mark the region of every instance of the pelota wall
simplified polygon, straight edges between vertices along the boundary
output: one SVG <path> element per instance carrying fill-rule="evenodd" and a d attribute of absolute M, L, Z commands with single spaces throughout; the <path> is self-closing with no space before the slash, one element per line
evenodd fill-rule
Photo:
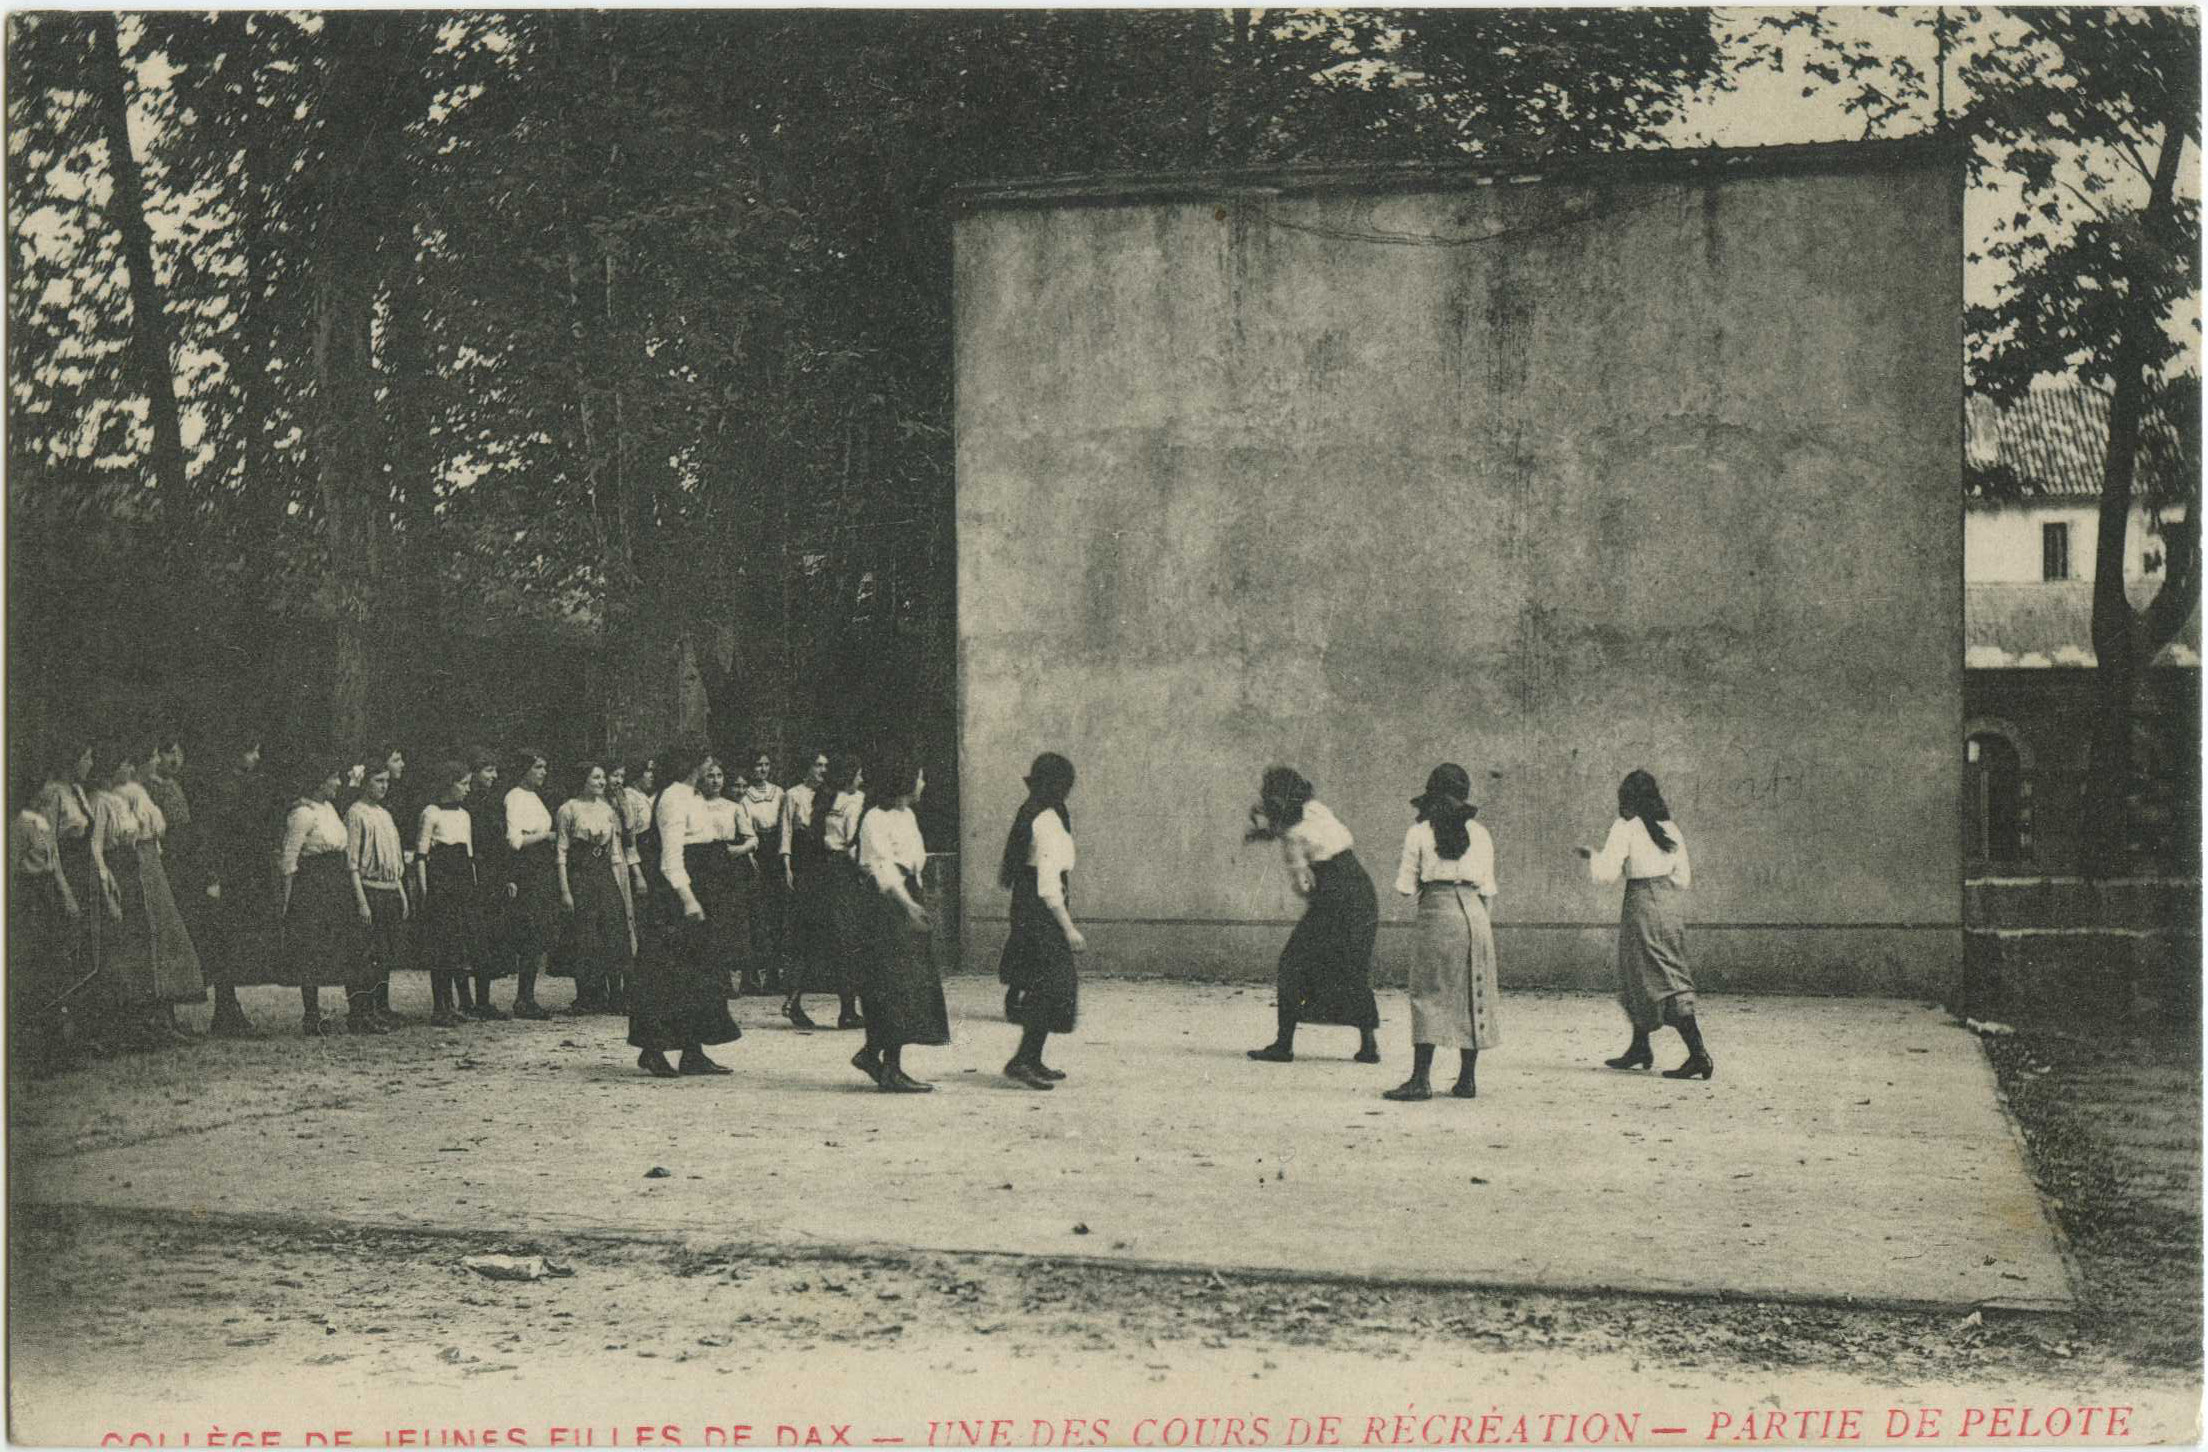
<path fill-rule="evenodd" d="M 1007 907 L 994 870 L 1031 755 L 1056 748 L 1078 763 L 1076 908 L 1095 945 L 1089 970 L 1267 978 L 1298 904 L 1271 848 L 1240 840 L 1262 767 L 1294 763 L 1351 828 L 1382 893 L 1381 978 L 1399 984 L 1411 945 L 1409 904 L 1389 891 L 1412 796 L 1436 761 L 1467 766 L 1499 856 L 1498 942 L 1504 983 L 1606 986 L 1618 891 L 1590 886 L 1570 846 L 1601 841 L 1623 772 L 1643 765 L 1661 780 L 1695 857 L 1692 948 L 1706 988 L 1936 995 L 1960 962 L 1961 464 L 1960 186 L 1953 156 L 1897 146 L 1680 158 L 1658 154 L 1536 180 L 1441 175 L 1199 179 L 969 195 L 955 234 L 964 947 L 970 967 L 994 964 Z"/>

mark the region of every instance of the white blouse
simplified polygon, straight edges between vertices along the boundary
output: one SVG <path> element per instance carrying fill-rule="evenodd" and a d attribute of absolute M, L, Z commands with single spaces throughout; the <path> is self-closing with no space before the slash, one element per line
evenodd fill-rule
<path fill-rule="evenodd" d="M 472 819 L 463 808 L 432 805 L 424 807 L 419 820 L 416 851 L 418 855 L 426 855 L 432 848 L 442 845 L 460 845 L 468 848 L 472 857 Z"/>
<path fill-rule="evenodd" d="M 752 836 L 763 841 L 769 840 L 779 831 L 784 811 L 784 791 L 771 783 L 747 788 L 736 801 Z"/>
<path fill-rule="evenodd" d="M 864 810 L 865 797 L 863 792 L 847 792 L 837 795 L 829 809 L 829 817 L 824 828 L 824 843 L 828 852 L 850 854 L 855 847 L 860 818 Z"/>
<path fill-rule="evenodd" d="M 396 824 L 387 808 L 363 799 L 352 804 L 345 813 L 348 855 L 352 865 L 359 873 L 364 886 L 396 890 L 402 885 L 404 869 L 403 851 Z"/>
<path fill-rule="evenodd" d="M 859 835 L 858 858 L 860 868 L 884 893 L 908 878 L 918 880 L 925 866 L 927 852 L 916 817 L 910 809 L 877 809 L 866 813 Z"/>
<path fill-rule="evenodd" d="M 133 846 L 149 840 L 157 841 L 165 831 L 165 822 L 159 809 L 137 783 L 132 782 L 115 789 L 96 792 L 92 799 L 93 832 L 104 850 L 111 846 Z"/>
<path fill-rule="evenodd" d="M 1686 844 L 1675 823 L 1667 820 L 1659 824 L 1676 845 L 1671 853 L 1659 849 L 1639 817 L 1621 817 L 1613 822 L 1604 845 L 1588 862 L 1591 879 L 1600 885 L 1615 882 L 1621 874 L 1632 880 L 1672 878 L 1681 889 L 1691 888 L 1692 874 Z"/>
<path fill-rule="evenodd" d="M 1461 857 L 1453 861 L 1443 859 L 1438 852 L 1432 822 L 1416 821 L 1406 833 L 1396 881 L 1396 892 L 1407 896 L 1414 895 L 1421 884 L 1429 882 L 1465 883 L 1472 886 L 1484 899 L 1492 900 L 1496 895 L 1493 843 L 1489 833 L 1476 819 L 1465 823 L 1469 844 Z"/>
<path fill-rule="evenodd" d="M 605 800 L 572 798 L 563 804 L 556 815 L 557 856 L 563 863 L 585 851 L 593 850 L 610 855 L 616 868 L 623 864 L 622 843 L 623 831 L 620 818 L 613 806 Z"/>
<path fill-rule="evenodd" d="M 85 788 L 74 782 L 49 781 L 38 797 L 37 809 L 53 829 L 57 840 L 70 840 L 87 836 L 91 828 L 91 807 Z"/>
<path fill-rule="evenodd" d="M 279 857 L 281 875 L 288 877 L 295 874 L 302 857 L 333 851 L 343 852 L 347 845 L 346 828 L 334 805 L 328 801 L 298 801 L 289 810 Z"/>
<path fill-rule="evenodd" d="M 684 850 L 689 844 L 713 841 L 713 824 L 704 799 L 686 782 L 676 781 L 660 794 L 653 820 L 660 837 L 661 874 L 671 888 L 681 892 L 691 886 L 684 860 Z"/>
<path fill-rule="evenodd" d="M 1352 834 L 1324 805 L 1314 800 L 1306 803 L 1300 820 L 1281 834 L 1280 840 L 1291 881 L 1299 893 L 1309 892 L 1312 884 L 1311 865 L 1328 860 L 1353 847 Z"/>
<path fill-rule="evenodd" d="M 651 828 L 653 823 L 652 799 L 636 788 L 624 785 L 621 800 L 624 834 L 628 840 L 623 861 L 637 867 L 642 864 L 641 851 L 635 840 Z"/>
<path fill-rule="evenodd" d="M 701 799 L 711 824 L 710 840 L 717 842 L 735 843 L 748 837 L 748 823 L 737 800 L 724 796 Z"/>
<path fill-rule="evenodd" d="M 504 800 L 507 846 L 517 852 L 522 850 L 524 833 L 551 833 L 553 829 L 552 817 L 540 796 L 528 787 L 515 787 L 507 793 Z"/>
<path fill-rule="evenodd" d="M 809 824 L 816 790 L 808 783 L 801 782 L 785 791 L 780 830 L 780 854 L 786 857 L 792 855 L 794 838 Z"/>
<path fill-rule="evenodd" d="M 1077 856 L 1074 841 L 1055 810 L 1045 810 L 1036 816 L 1033 823 L 1027 861 L 1036 873 L 1038 897 L 1046 904 L 1062 904 L 1064 900 L 1064 876 L 1075 868 Z"/>

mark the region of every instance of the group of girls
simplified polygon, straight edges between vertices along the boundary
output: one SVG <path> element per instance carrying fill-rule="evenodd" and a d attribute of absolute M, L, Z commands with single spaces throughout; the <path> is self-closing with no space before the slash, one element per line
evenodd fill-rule
<path fill-rule="evenodd" d="M 783 815 L 782 889 L 791 899 L 792 936 L 801 944 L 783 1002 L 783 1015 L 802 1028 L 813 1026 L 801 1000 L 808 991 L 835 991 L 841 1000 L 838 1027 L 864 1029 L 864 1041 L 850 1063 L 885 1093 L 926 1093 L 934 1087 L 906 1072 L 904 1048 L 949 1043 L 949 1019 L 922 889 L 927 852 L 914 809 L 925 791 L 925 773 L 913 760 L 891 753 L 866 768 L 853 757 L 816 758 L 805 782 L 789 791 Z M 727 837 L 711 804 L 724 770 L 712 754 L 678 750 L 664 759 L 667 781 L 651 805 L 649 834 L 635 858 L 643 869 L 636 900 L 650 908 L 638 921 L 638 950 L 630 982 L 629 1042 L 646 1074 L 665 1079 L 730 1073 L 706 1052 L 743 1036 L 728 1011 L 727 969 L 716 945 L 747 907 L 729 889 L 731 866 L 754 854 L 741 836 Z"/>
<path fill-rule="evenodd" d="M 489 750 L 432 769 L 425 798 L 404 800 L 407 758 L 396 746 L 355 758 L 320 757 L 301 764 L 285 797 L 267 787 L 259 741 L 248 742 L 212 780 L 194 779 L 202 801 L 196 819 L 181 776 L 185 751 L 175 735 L 153 734 L 135 745 L 71 743 L 42 770 L 16 773 L 10 834 L 10 1007 L 19 1061 L 39 1073 L 112 1052 L 197 1042 L 174 1011 L 215 991 L 212 1037 L 262 1038 L 241 1009 L 238 987 L 275 982 L 300 989 L 303 1033 L 386 1034 L 408 1021 L 390 1008 L 391 970 L 419 966 L 432 975 L 433 1024 L 549 1016 L 535 990 L 546 972 L 576 978 L 575 1012 L 625 1012 L 653 834 L 654 763 L 582 763 L 557 811 L 547 807 L 548 758 L 531 747 L 510 754 L 511 785 L 501 792 L 501 761 Z M 861 1027 L 849 965 L 829 937 L 819 902 L 836 877 L 811 807 L 830 764 L 818 756 L 805 782 L 784 793 L 762 753 L 731 795 L 716 761 L 699 788 L 712 853 L 697 888 L 714 910 L 704 953 L 731 991 L 784 993 L 783 1014 L 805 1028 L 804 992 L 835 991 L 842 1002 L 838 1027 Z M 493 1005 L 491 983 L 509 975 L 518 981 L 510 1010 Z M 337 989 L 344 1018 L 324 1018 L 325 989 Z"/>
<path fill-rule="evenodd" d="M 193 1042 L 173 1011 L 215 989 L 214 1037 L 258 1038 L 235 994 L 247 982 L 297 985 L 306 1035 L 326 1034 L 321 990 L 340 990 L 347 1033 L 385 1034 L 407 1022 L 389 1008 L 390 971 L 416 965 L 431 973 L 433 1025 L 550 1016 L 535 994 L 543 974 L 575 978 L 574 1013 L 625 1013 L 640 1069 L 660 1079 L 728 1073 L 705 1050 L 741 1038 L 727 1000 L 749 992 L 780 993 L 784 1018 L 808 1029 L 807 993 L 838 996 L 837 1028 L 865 1030 L 851 1064 L 885 1093 L 928 1093 L 903 1063 L 905 1047 L 949 1043 L 948 1016 L 921 885 L 927 852 L 915 814 L 926 776 L 912 759 L 813 756 L 803 780 L 784 791 L 763 752 L 736 783 L 715 754 L 686 750 L 628 763 L 580 762 L 556 811 L 547 805 L 548 757 L 531 747 L 510 754 L 514 784 L 500 793 L 501 763 L 487 750 L 434 768 L 423 804 L 394 809 L 408 766 L 400 749 L 306 763 L 282 812 L 271 810 L 254 741 L 211 784 L 197 818 L 183 789 L 181 742 L 158 733 L 133 746 L 73 745 L 43 777 L 19 777 L 11 826 L 10 1006 L 21 1052 L 49 1069 L 75 1054 Z M 1458 1050 L 1454 1097 L 1475 1098 L 1477 1054 L 1499 1043 L 1499 992 L 1489 908 L 1496 894 L 1494 846 L 1470 801 L 1470 774 L 1449 762 L 1430 773 L 1402 847 L 1395 889 L 1417 901 L 1417 948 L 1410 978 L 1412 1072 L 1386 1099 L 1429 1100 L 1435 1050 Z M 1290 1063 L 1302 1024 L 1357 1028 L 1357 1062 L 1379 1063 L 1373 969 L 1378 899 L 1347 829 L 1296 770 L 1266 770 L 1247 838 L 1278 843 L 1305 910 L 1278 959 L 1275 1038 L 1249 1058 Z M 1083 934 L 1071 915 L 1073 764 L 1049 751 L 1035 758 L 998 867 L 1012 906 L 999 972 L 1020 1041 L 1004 1072 L 1014 1084 L 1049 1091 L 1067 1077 L 1043 1059 L 1048 1037 L 1075 1028 Z M 1686 846 L 1652 775 L 1635 770 L 1619 786 L 1617 818 L 1601 848 L 1576 848 L 1597 883 L 1627 879 L 1617 945 L 1617 990 L 1634 1035 L 1613 1069 L 1652 1067 L 1651 1034 L 1670 1025 L 1689 1050 L 1668 1078 L 1714 1077 L 1696 1017 L 1681 898 L 1693 880 Z M 510 1010 L 492 1004 L 493 981 L 517 978 Z"/>
<path fill-rule="evenodd" d="M 1416 900 L 1417 946 L 1409 977 L 1413 1062 L 1409 1078 L 1382 1096 L 1397 1103 L 1432 1099 L 1431 1068 L 1436 1049 L 1456 1047 L 1460 1065 L 1450 1095 L 1474 1099 L 1478 1053 L 1500 1042 L 1496 961 L 1489 909 L 1497 891 L 1493 843 L 1470 801 L 1470 774 L 1452 762 L 1430 772 L 1402 846 L 1395 890 Z M 1354 1026 L 1359 1033 L 1358 1063 L 1379 1062 L 1372 963 L 1379 916 L 1374 884 L 1356 858 L 1350 831 L 1316 798 L 1311 783 L 1288 766 L 1265 771 L 1247 839 L 1279 842 L 1293 886 L 1307 907 L 1278 960 L 1275 1039 L 1248 1055 L 1259 1062 L 1292 1063 L 1299 1024 Z M 1643 1069 L 1653 1065 L 1652 1033 L 1668 1024 L 1682 1036 L 1689 1057 L 1664 1077 L 1711 1079 L 1715 1068 L 1700 1033 L 1686 948 L 1682 895 L 1693 881 L 1686 846 L 1652 775 L 1636 769 L 1619 785 L 1617 814 L 1602 848 L 1575 847 L 1597 884 L 1626 879 L 1616 958 L 1618 996 L 1634 1034 L 1626 1053 L 1603 1062 L 1615 1070 Z"/>

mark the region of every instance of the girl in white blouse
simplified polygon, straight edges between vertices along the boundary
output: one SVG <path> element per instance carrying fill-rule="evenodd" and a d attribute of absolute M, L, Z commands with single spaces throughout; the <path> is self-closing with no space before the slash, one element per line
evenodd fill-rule
<path fill-rule="evenodd" d="M 1422 793 L 1411 801 L 1419 816 L 1406 833 L 1396 883 L 1397 893 L 1417 898 L 1418 943 L 1409 982 L 1414 1055 L 1411 1078 L 1382 1096 L 1395 1102 L 1431 1099 L 1430 1068 L 1437 1047 L 1454 1046 L 1459 1050 L 1460 1072 L 1450 1094 L 1462 1098 L 1476 1098 L 1476 1065 L 1479 1052 L 1500 1042 L 1496 1017 L 1499 995 L 1489 908 L 1496 892 L 1493 843 L 1470 802 L 1470 774 L 1454 763 L 1445 763 L 1432 770 Z"/>
<path fill-rule="evenodd" d="M 1618 997 L 1632 1024 L 1633 1040 L 1624 1055 L 1604 1061 L 1610 1068 L 1627 1070 L 1652 1066 L 1651 1033 L 1667 1023 L 1678 1029 L 1690 1055 L 1678 1068 L 1663 1072 L 1668 1079 L 1713 1078 L 1714 1068 L 1698 1027 L 1694 986 L 1686 950 L 1684 892 L 1691 887 L 1692 873 L 1686 845 L 1651 773 L 1636 769 L 1625 778 L 1618 790 L 1618 814 L 1601 849 L 1575 848 L 1588 862 L 1591 878 L 1601 885 L 1626 877 L 1617 946 Z"/>
<path fill-rule="evenodd" d="M 468 972 L 482 950 L 477 910 L 480 894 L 475 871 L 471 817 L 464 808 L 475 774 L 460 761 L 443 762 L 433 779 L 441 786 L 436 801 L 422 809 L 417 823 L 415 857 L 421 924 L 421 961 L 431 974 L 434 1026 L 455 1028 L 467 1022 L 459 1010 L 464 1001 L 470 1003 Z"/>
<path fill-rule="evenodd" d="M 1300 1022 L 1355 1026 L 1361 1039 L 1355 1062 L 1378 1063 L 1376 1001 L 1372 987 L 1372 961 L 1378 926 L 1377 897 L 1370 878 L 1354 855 L 1352 834 L 1314 795 L 1312 784 L 1292 768 L 1277 765 L 1263 773 L 1259 805 L 1252 808 L 1246 841 L 1279 841 L 1293 888 L 1306 900 L 1306 910 L 1283 950 L 1277 967 L 1276 1040 L 1247 1056 L 1260 1062 L 1292 1063 L 1295 1032 Z"/>
<path fill-rule="evenodd" d="M 621 817 L 608 799 L 609 776 L 602 764 L 585 762 L 578 791 L 556 813 L 557 858 L 562 907 L 567 919 L 566 952 L 576 980 L 575 1013 L 599 1011 L 617 989 L 629 953 L 629 931 L 620 878 L 625 871 Z"/>
<path fill-rule="evenodd" d="M 553 820 L 540 794 L 548 777 L 548 760 L 542 751 L 525 747 L 514 754 L 518 784 L 505 793 L 504 808 L 508 879 L 511 884 L 511 944 L 520 973 L 511 1016 L 518 1019 L 545 1020 L 551 1016 L 536 1000 L 535 988 L 559 934 L 561 917 Z"/>
<path fill-rule="evenodd" d="M 375 987 L 369 997 L 350 1004 L 347 1026 L 361 1033 L 387 1032 L 398 1025 L 387 1010 L 389 975 L 402 959 L 409 906 L 404 889 L 405 855 L 397 824 L 387 806 L 394 776 L 383 757 L 371 758 L 359 795 L 345 810 L 348 861 L 356 883 L 370 905 L 368 977 Z"/>
<path fill-rule="evenodd" d="M 316 1038 L 325 1032 L 319 1004 L 319 987 L 334 986 L 346 989 L 349 1003 L 364 988 L 362 941 L 372 913 L 364 892 L 348 866 L 346 829 L 332 801 L 344 782 L 345 764 L 334 761 L 313 762 L 302 773 L 304 789 L 289 810 L 279 854 L 284 957 L 292 980 L 301 990 L 304 1034 Z"/>
<path fill-rule="evenodd" d="M 656 1077 L 727 1074 L 731 1071 L 706 1057 L 705 1046 L 739 1040 L 742 1032 L 727 1013 L 725 971 L 710 958 L 707 909 L 692 884 L 695 875 L 708 869 L 711 854 L 726 852 L 714 839 L 712 822 L 699 789 L 707 770 L 718 766 L 709 754 L 679 749 L 661 755 L 669 779 L 654 805 L 654 827 L 658 840 L 656 871 L 659 879 L 650 896 L 655 920 L 630 975 L 629 1045 L 640 1049 L 638 1066 Z M 680 1067 L 666 1061 L 666 1050 L 681 1049 Z"/>
<path fill-rule="evenodd" d="M 930 920 L 921 902 L 926 849 L 914 810 L 924 791 L 925 774 L 912 762 L 891 757 L 875 774 L 876 793 L 862 814 L 858 832 L 858 866 L 865 886 L 873 892 L 873 929 L 862 967 L 861 995 L 865 1010 L 867 1042 L 851 1061 L 886 1093 L 925 1093 L 933 1087 L 904 1073 L 901 1054 L 905 1045 L 947 1045 L 950 1041 L 947 1010 L 940 977 L 933 958 Z"/>
<path fill-rule="evenodd" d="M 1059 753 L 1044 752 L 1035 759 L 1026 780 L 1028 794 L 1009 828 L 999 872 L 999 884 L 1011 891 L 1010 930 L 1000 962 L 999 980 L 1007 986 L 1014 1006 L 1009 1016 L 1024 1027 L 1020 1045 L 1004 1071 L 1009 1079 L 1033 1089 L 1049 1090 L 1066 1076 L 1043 1063 L 1042 1055 L 1049 1033 L 1071 1033 L 1076 1023 L 1078 988 L 1075 956 L 1086 951 L 1086 940 L 1069 913 L 1070 874 L 1077 862 L 1067 800 L 1076 779 L 1073 764 Z"/>

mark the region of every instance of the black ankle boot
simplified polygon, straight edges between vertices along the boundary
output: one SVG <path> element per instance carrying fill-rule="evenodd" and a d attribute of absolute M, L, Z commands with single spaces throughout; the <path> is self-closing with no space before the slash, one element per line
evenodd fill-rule
<path fill-rule="evenodd" d="M 1707 1053 L 1695 1018 L 1690 1014 L 1680 1020 L 1677 1027 L 1689 1051 L 1689 1058 L 1676 1069 L 1663 1071 L 1663 1077 L 1681 1080 L 1699 1078 L 1707 1081 L 1714 1078 L 1714 1062 Z"/>
<path fill-rule="evenodd" d="M 1636 1030 L 1631 1045 L 1623 1055 L 1605 1060 L 1605 1066 L 1619 1070 L 1630 1070 L 1650 1068 L 1653 1064 L 1653 1053 L 1648 1034 Z"/>

